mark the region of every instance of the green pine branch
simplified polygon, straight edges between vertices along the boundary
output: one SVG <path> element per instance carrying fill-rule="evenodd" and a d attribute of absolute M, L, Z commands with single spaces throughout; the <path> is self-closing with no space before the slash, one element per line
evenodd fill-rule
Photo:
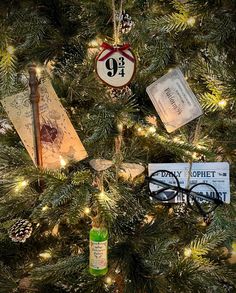
<path fill-rule="evenodd" d="M 39 282 L 47 282 L 58 281 L 63 279 L 69 275 L 76 274 L 81 274 L 86 267 L 87 269 L 87 261 L 85 255 L 80 255 L 82 256 L 75 256 L 69 257 L 56 263 L 57 264 L 47 265 L 34 269 L 31 274 L 34 280 L 35 280 Z"/>
<path fill-rule="evenodd" d="M 17 284 L 15 280 L 10 271 L 10 268 L 6 267 L 1 261 L 0 263 L 0 285 L 1 289 L 0 289 L 2 293 L 7 293 L 12 292 L 17 289 Z"/>
<path fill-rule="evenodd" d="M 8 46 L 2 50 L 0 50 L 0 95 L 6 95 L 10 93 L 14 84 L 16 75 L 16 67 L 17 59 L 14 53 L 14 49 L 12 46 Z"/>

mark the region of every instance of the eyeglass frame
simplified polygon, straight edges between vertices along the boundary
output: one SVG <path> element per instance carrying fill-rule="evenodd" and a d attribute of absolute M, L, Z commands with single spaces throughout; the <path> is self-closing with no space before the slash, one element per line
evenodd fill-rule
<path fill-rule="evenodd" d="M 223 204 L 223 202 L 220 198 L 219 192 L 217 190 L 214 186 L 208 183 L 203 183 L 205 182 L 195 184 L 190 187 L 189 189 L 181 187 L 179 181 L 177 177 L 173 172 L 166 170 L 158 170 L 154 172 L 151 175 L 146 177 L 149 183 L 148 188 L 149 186 L 149 192 L 150 196 L 161 202 L 168 202 L 173 199 L 180 193 L 183 195 L 185 194 L 187 198 L 187 203 L 190 208 L 194 211 L 196 212 L 196 211 L 193 207 L 190 201 L 190 196 L 192 191 L 192 198 L 196 205 L 200 214 L 204 216 L 204 217 L 213 212 L 219 205 Z M 159 172 L 166 172 L 170 174 L 176 181 L 178 186 L 174 186 L 170 184 L 161 181 L 151 177 L 157 173 L 161 173 Z M 214 190 L 217 197 L 218 198 L 212 198 L 202 194 L 198 194 L 198 193 L 191 190 L 200 185 L 206 185 L 210 187 Z M 209 201 L 213 201 L 216 205 L 210 211 L 206 211 L 202 209 L 201 205 L 199 203 L 193 195 L 194 193 L 197 194 L 197 197 L 202 198 Z M 173 196 L 168 199 L 162 199 L 157 198 L 152 194 L 158 194 L 166 190 L 171 188 L 175 190 L 177 190 L 176 191 Z M 157 185 L 156 182 L 160 185 L 163 186 L 167 186 L 157 191 L 151 191 L 150 187 L 150 183 Z"/>

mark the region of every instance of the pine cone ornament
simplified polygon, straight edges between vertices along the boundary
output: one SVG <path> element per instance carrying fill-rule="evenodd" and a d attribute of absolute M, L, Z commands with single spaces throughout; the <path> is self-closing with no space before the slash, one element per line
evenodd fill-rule
<path fill-rule="evenodd" d="M 29 238 L 31 235 L 33 228 L 32 230 L 32 225 L 28 220 L 24 219 L 20 219 L 16 221 L 14 225 L 10 228 L 8 233 L 10 238 L 15 242 L 25 242 L 27 238 Z"/>
<path fill-rule="evenodd" d="M 121 33 L 125 34 L 129 33 L 134 25 L 134 21 L 133 23 L 131 16 L 127 13 L 124 11 L 123 11 L 120 17 L 121 18 L 120 21 L 120 27 Z"/>
<path fill-rule="evenodd" d="M 132 94 L 132 93 L 131 89 L 127 86 L 126 87 L 120 88 L 111 88 L 108 90 L 109 96 L 110 94 L 111 99 L 115 100 L 120 99 L 124 99 L 129 98 Z"/>

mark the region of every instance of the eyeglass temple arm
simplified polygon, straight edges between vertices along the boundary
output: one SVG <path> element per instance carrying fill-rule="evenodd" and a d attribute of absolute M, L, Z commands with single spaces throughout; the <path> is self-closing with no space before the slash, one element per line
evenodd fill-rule
<path fill-rule="evenodd" d="M 163 182 L 153 178 L 147 177 L 147 178 L 150 184 L 151 183 L 156 184 L 157 182 L 160 186 L 165 187 L 167 187 L 171 189 L 177 190 L 181 189 L 177 186 L 174 186 Z"/>

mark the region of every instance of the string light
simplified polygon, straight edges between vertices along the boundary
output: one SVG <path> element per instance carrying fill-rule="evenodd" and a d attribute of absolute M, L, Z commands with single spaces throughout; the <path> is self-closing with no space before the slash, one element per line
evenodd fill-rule
<path fill-rule="evenodd" d="M 220 100 L 218 103 L 219 107 L 223 108 L 222 109 L 226 107 L 227 103 L 228 102 L 224 99 Z"/>
<path fill-rule="evenodd" d="M 104 192 L 103 191 L 99 193 L 99 198 L 102 200 L 104 200 L 106 196 Z"/>
<path fill-rule="evenodd" d="M 139 136 L 144 136 L 146 131 L 145 130 L 144 128 L 140 127 L 138 127 L 137 130 Z"/>
<path fill-rule="evenodd" d="M 146 215 L 144 219 L 144 223 L 149 224 L 154 220 L 154 216 L 152 215 Z"/>
<path fill-rule="evenodd" d="M 88 47 L 94 47 L 92 48 L 97 47 L 99 46 L 97 39 L 92 39 L 94 40 L 90 41 L 88 45 L 90 46 Z"/>
<path fill-rule="evenodd" d="M 28 185 L 28 181 L 27 180 L 23 180 L 20 184 L 22 187 L 26 187 Z"/>
<path fill-rule="evenodd" d="M 95 54 L 97 54 L 99 52 L 99 48 L 102 42 L 103 41 L 99 38 L 97 38 L 89 42 L 88 47 L 88 56 L 91 57 Z"/>
<path fill-rule="evenodd" d="M 235 254 L 236 252 L 236 241 L 233 241 L 232 245 L 232 249 Z"/>
<path fill-rule="evenodd" d="M 180 139 L 180 138 L 176 136 L 176 137 L 173 138 L 173 141 L 176 143 L 183 144 L 184 142 L 184 141 Z"/>
<path fill-rule="evenodd" d="M 11 55 L 13 55 L 15 50 L 13 46 L 8 46 L 6 49 L 7 52 Z"/>
<path fill-rule="evenodd" d="M 154 126 L 150 126 L 152 127 L 149 127 L 148 132 L 151 133 L 155 133 L 156 132 L 156 128 Z"/>
<path fill-rule="evenodd" d="M 38 66 L 35 67 L 37 68 L 35 68 L 37 76 L 40 77 L 42 72 L 42 68 Z"/>
<path fill-rule="evenodd" d="M 197 143 L 196 147 L 201 150 L 206 149 L 206 147 L 198 144 Z"/>
<path fill-rule="evenodd" d="M 175 142 L 179 142 L 180 141 L 179 137 L 174 137 L 173 140 Z"/>
<path fill-rule="evenodd" d="M 98 195 L 100 200 L 103 201 L 110 202 L 112 205 L 112 201 L 110 197 L 103 191 L 101 191 Z"/>
<path fill-rule="evenodd" d="M 120 122 L 117 126 L 118 131 L 121 132 L 123 129 L 123 124 L 121 123 Z"/>
<path fill-rule="evenodd" d="M 205 227 L 207 226 L 207 223 L 203 220 L 201 220 L 198 224 L 198 226 Z"/>
<path fill-rule="evenodd" d="M 51 258 L 52 256 L 51 252 L 50 251 L 46 251 L 44 252 L 39 254 L 39 256 L 45 260 L 47 260 Z"/>
<path fill-rule="evenodd" d="M 18 192 L 26 187 L 29 183 L 27 180 L 23 180 L 23 181 L 18 182 L 16 187 L 15 188 L 15 192 Z"/>
<path fill-rule="evenodd" d="M 192 254 L 192 250 L 189 248 L 185 248 L 184 251 L 184 256 L 186 257 L 190 257 Z"/>
<path fill-rule="evenodd" d="M 86 215 L 90 214 L 90 208 L 86 207 L 85 206 L 84 212 Z"/>
<path fill-rule="evenodd" d="M 43 211 L 47 211 L 49 208 L 47 205 L 43 207 L 42 210 Z"/>
<path fill-rule="evenodd" d="M 187 20 L 187 24 L 191 26 L 195 26 L 194 25 L 196 21 L 197 20 L 193 17 L 191 17 Z"/>
<path fill-rule="evenodd" d="M 67 164 L 67 163 L 63 157 L 61 155 L 60 157 L 60 162 L 61 168 L 64 168 Z"/>
<path fill-rule="evenodd" d="M 52 236 L 58 236 L 59 234 L 59 223 L 57 223 L 53 228 L 51 232 Z"/>
<path fill-rule="evenodd" d="M 112 285 L 113 281 L 111 277 L 107 276 L 109 277 L 106 277 L 105 281 L 107 285 Z"/>
<path fill-rule="evenodd" d="M 195 151 L 192 155 L 193 160 L 194 159 L 197 159 L 198 157 L 196 152 Z"/>

